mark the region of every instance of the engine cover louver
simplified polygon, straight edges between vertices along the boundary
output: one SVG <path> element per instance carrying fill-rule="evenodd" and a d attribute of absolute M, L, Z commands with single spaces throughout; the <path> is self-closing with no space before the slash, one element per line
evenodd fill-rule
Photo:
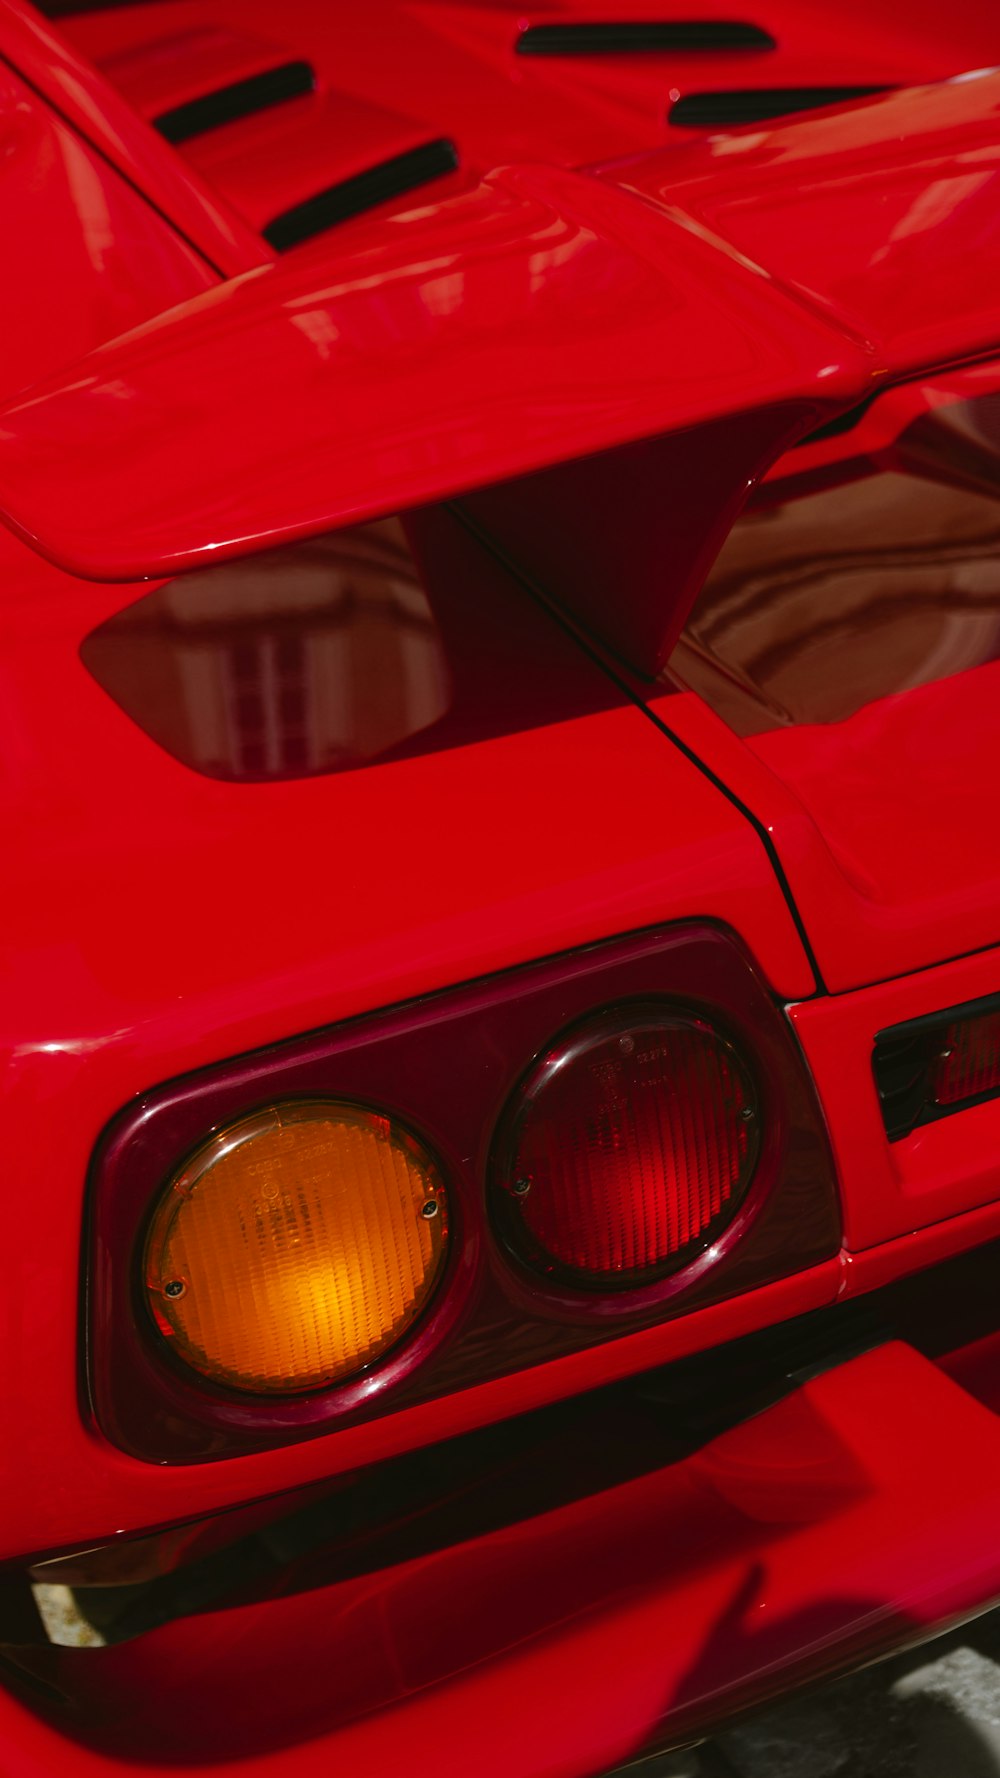
<path fill-rule="evenodd" d="M 205 95 L 176 106 L 153 119 L 154 126 L 168 142 L 179 144 L 212 130 L 256 114 L 299 97 L 310 95 L 316 88 L 315 72 L 308 62 L 299 60 L 286 63 L 240 80 Z"/>
<path fill-rule="evenodd" d="M 515 44 L 516 54 L 553 57 L 616 54 L 650 54 L 668 52 L 723 52 L 737 50 L 774 50 L 776 42 L 766 31 L 750 23 L 728 20 L 697 20 L 573 23 L 529 26 L 520 33 Z"/>
<path fill-rule="evenodd" d="M 456 170 L 460 162 L 454 143 L 446 139 L 439 139 L 394 157 L 326 189 L 278 215 L 262 231 L 266 240 L 278 252 L 286 251 L 308 240 L 341 222 Z"/>
<path fill-rule="evenodd" d="M 671 125 L 698 128 L 738 126 L 836 105 L 890 91 L 885 86 L 866 86 L 763 89 L 746 89 L 691 93 L 680 98 L 671 107 L 668 120 Z"/>

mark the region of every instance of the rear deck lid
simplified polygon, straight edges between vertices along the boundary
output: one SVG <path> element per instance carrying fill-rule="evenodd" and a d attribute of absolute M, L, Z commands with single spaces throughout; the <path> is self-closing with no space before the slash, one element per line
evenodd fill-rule
<path fill-rule="evenodd" d="M 1000 937 L 1000 796 L 996 767 L 1000 701 L 1000 367 L 994 363 L 886 394 L 847 433 L 789 453 L 736 523 L 693 610 L 651 707 L 736 790 L 773 835 L 827 986 L 841 988 L 894 975 L 992 944 Z"/>
<path fill-rule="evenodd" d="M 865 102 L 859 108 L 586 175 L 551 167 L 505 168 L 458 196 L 340 232 L 338 253 L 316 247 L 238 278 L 110 345 L 0 414 L 0 509 L 13 529 L 47 557 L 86 579 L 151 579 L 403 510 L 458 499 L 489 544 L 596 636 L 659 715 L 769 832 L 828 987 L 842 988 L 905 972 L 1000 940 L 1000 843 L 992 823 L 994 445 L 988 406 L 1000 344 L 999 74 Z M 667 682 L 658 679 L 747 496 L 799 440 L 850 415 L 845 431 L 803 447 L 758 494 L 713 573 Z M 778 635 L 746 645 L 745 588 L 757 585 Z M 922 601 L 948 633 L 929 641 L 915 614 Z M 800 681 L 790 689 L 773 650 L 791 649 Z"/>
<path fill-rule="evenodd" d="M 619 174 L 639 193 L 675 203 L 704 229 L 772 270 L 782 285 L 855 334 L 922 360 L 929 370 L 846 416 L 827 437 L 792 451 L 755 491 L 708 576 L 669 666 L 672 680 L 695 694 L 652 697 L 657 714 L 723 778 L 770 831 L 827 985 L 837 990 L 907 972 L 1000 941 L 1000 800 L 995 775 L 1000 696 L 1000 365 L 986 361 L 959 372 L 937 368 L 959 353 L 950 287 L 960 278 L 986 344 L 995 292 L 988 269 L 1000 247 L 996 205 L 997 77 L 985 75 L 887 99 L 856 110 L 711 143 L 676 155 L 668 187 L 662 165 Z"/>

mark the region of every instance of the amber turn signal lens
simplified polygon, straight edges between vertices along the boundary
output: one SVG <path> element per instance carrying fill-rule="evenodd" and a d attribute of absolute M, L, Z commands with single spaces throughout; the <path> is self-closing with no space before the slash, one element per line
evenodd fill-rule
<path fill-rule="evenodd" d="M 256 1394 L 283 1394 L 321 1389 L 350 1377 L 385 1355 L 401 1340 L 429 1300 L 443 1268 L 448 1232 L 446 1191 L 432 1157 L 410 1133 L 383 1116 L 336 1100 L 283 1104 L 255 1113 L 213 1135 L 170 1181 L 156 1210 L 145 1249 L 145 1287 L 156 1324 L 180 1360 L 220 1385 Z"/>
<path fill-rule="evenodd" d="M 707 1023 L 674 1008 L 647 1005 L 609 1009 L 556 1041 L 537 1063 L 510 1108 L 501 1139 L 494 1200 L 497 1217 L 510 1245 L 533 1269 L 589 1288 L 639 1287 L 675 1269 L 709 1246 L 732 1218 L 749 1188 L 759 1146 L 759 1114 L 752 1081 L 734 1047 Z"/>

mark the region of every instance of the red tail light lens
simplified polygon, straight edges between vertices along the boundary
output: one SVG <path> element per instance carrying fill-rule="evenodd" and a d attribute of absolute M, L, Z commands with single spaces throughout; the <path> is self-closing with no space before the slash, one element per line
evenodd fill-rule
<path fill-rule="evenodd" d="M 948 1026 L 932 1070 L 931 1097 L 933 1103 L 940 1106 L 951 1105 L 1000 1088 L 1000 1012 L 992 1012 L 984 1016 L 952 1023 Z"/>
<path fill-rule="evenodd" d="M 750 1075 L 732 1046 L 706 1022 L 667 1006 L 634 1006 L 603 1013 L 554 1043 L 535 1066 L 511 1107 L 499 1158 L 497 1209 L 506 1237 L 532 1267 L 594 1288 L 638 1286 L 679 1267 L 713 1242 L 735 1213 L 748 1190 L 758 1150 L 758 1106 Z"/>

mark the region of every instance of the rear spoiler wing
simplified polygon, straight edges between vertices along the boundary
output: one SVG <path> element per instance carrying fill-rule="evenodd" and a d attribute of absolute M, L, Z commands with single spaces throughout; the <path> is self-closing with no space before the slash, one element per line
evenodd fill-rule
<path fill-rule="evenodd" d="M 845 113 L 741 136 L 647 157 L 603 175 L 532 166 L 500 169 L 458 198 L 347 228 L 327 242 L 237 277 L 98 351 L 0 413 L 0 510 L 8 525 L 42 554 L 78 577 L 128 581 L 162 577 L 342 526 L 458 497 L 501 547 L 641 672 L 655 673 L 749 489 L 789 445 L 889 382 L 1000 347 L 999 75 L 879 99 Z M 781 233 L 782 206 L 811 199 L 811 230 L 791 243 Z M 714 227 L 709 199 L 721 190 L 740 230 L 738 247 Z M 778 277 L 752 251 L 757 240 L 785 259 Z"/>

